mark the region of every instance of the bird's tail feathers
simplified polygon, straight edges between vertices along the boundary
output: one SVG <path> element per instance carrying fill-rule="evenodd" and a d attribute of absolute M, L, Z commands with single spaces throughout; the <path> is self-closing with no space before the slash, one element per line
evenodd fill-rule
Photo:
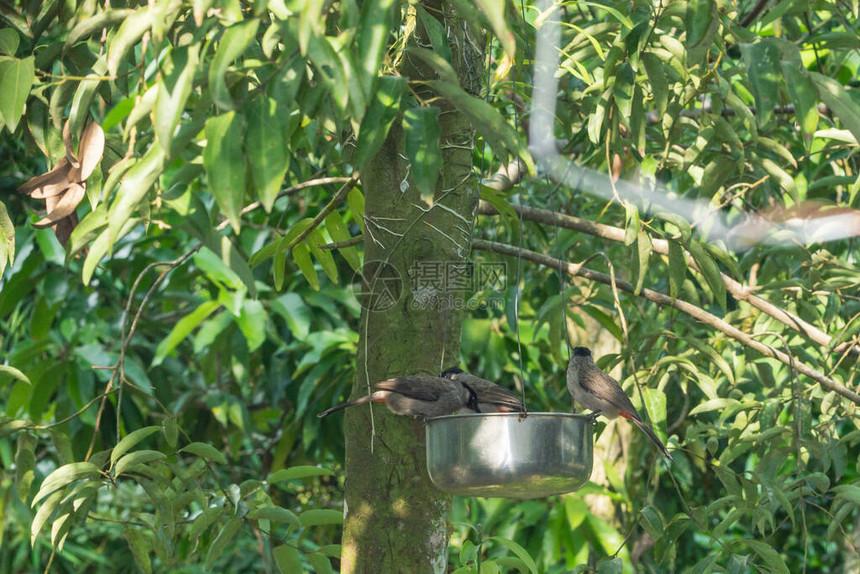
<path fill-rule="evenodd" d="M 663 455 L 667 457 L 667 459 L 672 460 L 672 457 L 664 444 L 648 426 L 640 419 L 625 412 L 621 411 L 619 414 L 633 423 L 660 449 Z"/>
<path fill-rule="evenodd" d="M 385 401 L 385 397 L 381 396 L 375 396 L 379 394 L 378 392 L 352 401 L 343 402 L 317 414 L 318 417 L 324 417 L 343 409 L 354 406 L 367 403 L 372 401 L 383 402 Z"/>

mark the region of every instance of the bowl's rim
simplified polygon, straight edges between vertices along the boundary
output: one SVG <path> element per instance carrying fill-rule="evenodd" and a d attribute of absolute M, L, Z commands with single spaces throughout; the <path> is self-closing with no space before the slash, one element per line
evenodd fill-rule
<path fill-rule="evenodd" d="M 533 417 L 545 419 L 550 418 L 578 420 L 592 420 L 593 416 L 590 414 L 567 413 L 559 412 L 540 412 L 530 411 L 526 412 L 524 417 L 522 412 L 516 412 L 476 413 L 467 413 L 447 415 L 426 418 L 427 425 L 440 421 L 460 419 L 483 418 L 513 418 L 526 420 Z"/>

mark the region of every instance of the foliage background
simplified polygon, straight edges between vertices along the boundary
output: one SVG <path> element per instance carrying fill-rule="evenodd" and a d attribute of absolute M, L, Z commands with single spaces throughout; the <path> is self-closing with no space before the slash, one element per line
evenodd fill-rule
<path fill-rule="evenodd" d="M 416 169 L 409 182 L 428 196 L 441 143 L 433 138 L 433 101 L 423 101 L 405 80 L 394 80 L 415 26 L 425 29 L 442 92 L 475 122 L 474 172 L 487 177 L 525 150 L 537 8 L 501 3 L 296 2 L 13 3 L 0 5 L 0 115 L 3 119 L 0 316 L 2 571 L 285 571 L 338 569 L 343 449 L 341 422 L 312 416 L 348 394 L 354 375 L 360 308 L 350 289 L 364 246 L 328 251 L 319 245 L 365 232 L 360 179 L 349 182 L 375 154 L 392 123 L 423 137 L 403 151 Z M 602 426 L 593 481 L 578 493 L 536 501 L 454 499 L 450 568 L 515 568 L 559 572 L 590 567 L 603 571 L 851 572 L 857 569 L 858 432 L 856 403 L 684 313 L 582 278 L 568 279 L 529 262 L 476 250 L 475 260 L 507 263 L 507 290 L 476 295 L 499 304 L 470 312 L 462 330 L 462 363 L 472 372 L 509 385 L 525 385 L 531 410 L 569 410 L 564 384 L 565 332 L 599 350 L 599 365 L 616 374 L 676 454 L 667 466 L 644 440 L 619 425 Z M 633 181 L 658 181 L 680 196 L 708 200 L 736 223 L 752 210 L 808 209 L 810 199 L 856 209 L 859 119 L 857 4 L 729 3 L 698 0 L 691 2 L 562 2 L 564 29 L 557 131 L 565 155 L 586 166 Z M 651 215 L 530 177 L 509 186 L 486 182 L 479 192 L 503 214 L 480 208 L 472 235 L 579 262 L 627 280 L 690 302 L 850 389 L 856 388 L 858 310 L 856 238 L 808 246 L 762 243 L 739 253 L 705 242 L 672 215 Z M 65 249 L 50 229 L 32 229 L 40 203 L 13 190 L 63 157 L 62 126 L 69 119 L 75 139 L 91 116 L 108 134 L 104 157 L 77 212 L 83 221 Z M 465 24 L 487 55 L 480 95 L 453 92 L 445 27 Z M 622 240 L 516 218 L 519 204 L 552 210 L 622 230 Z M 720 271 L 822 332 L 825 340 L 779 321 L 725 286 Z M 318 230 L 301 237 L 316 215 L 332 209 Z M 667 239 L 668 254 L 657 253 L 653 239 Z M 302 189 L 290 187 L 324 178 L 339 178 Z M 517 316 L 514 305 L 517 279 L 522 293 Z"/>

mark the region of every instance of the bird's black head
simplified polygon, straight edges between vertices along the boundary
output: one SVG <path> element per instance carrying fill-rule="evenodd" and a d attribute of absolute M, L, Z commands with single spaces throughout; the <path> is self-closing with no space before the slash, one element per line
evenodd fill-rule
<path fill-rule="evenodd" d="M 460 374 L 464 372 L 463 370 L 457 367 L 451 367 L 444 370 L 440 375 L 441 377 L 446 378 L 451 378 L 455 375 Z"/>
<path fill-rule="evenodd" d="M 591 350 L 586 347 L 579 346 L 574 348 L 573 349 L 573 356 L 578 357 L 591 357 Z"/>

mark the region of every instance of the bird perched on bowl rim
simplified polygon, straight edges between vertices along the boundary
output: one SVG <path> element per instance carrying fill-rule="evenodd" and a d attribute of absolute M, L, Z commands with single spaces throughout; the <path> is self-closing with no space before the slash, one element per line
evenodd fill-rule
<path fill-rule="evenodd" d="M 457 367 L 451 367 L 442 372 L 441 376 L 463 384 L 474 391 L 477 397 L 477 408 L 475 412 L 482 413 L 507 412 L 521 412 L 525 410 L 522 400 L 518 395 L 508 389 L 490 381 L 476 376 L 462 370 Z"/>
<path fill-rule="evenodd" d="M 457 412 L 478 412 L 478 400 L 476 392 L 460 381 L 456 381 L 445 377 L 419 374 L 395 377 L 375 384 L 373 393 L 354 400 L 343 402 L 318 414 L 317 417 L 324 417 L 332 413 L 346 408 L 371 402 L 384 402 L 393 413 L 404 415 L 415 415 L 425 417 L 432 417 L 453 414 Z"/>

